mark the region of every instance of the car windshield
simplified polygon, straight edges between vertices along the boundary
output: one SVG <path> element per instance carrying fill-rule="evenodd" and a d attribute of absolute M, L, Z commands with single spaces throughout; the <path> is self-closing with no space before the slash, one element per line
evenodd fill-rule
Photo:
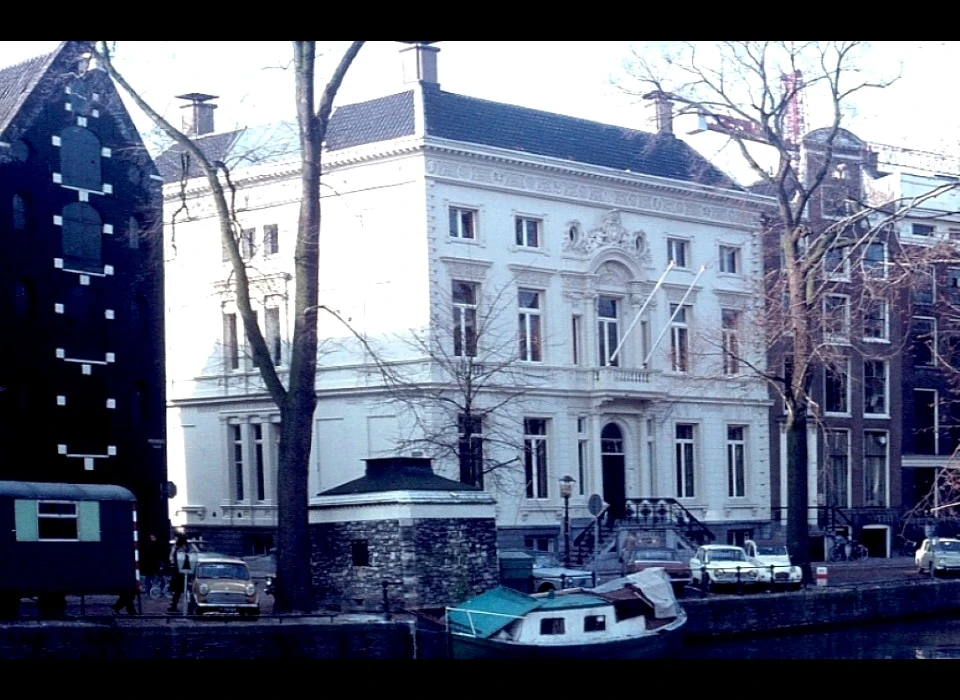
<path fill-rule="evenodd" d="M 960 541 L 940 541 L 935 545 L 935 549 L 939 552 L 960 553 Z"/>
<path fill-rule="evenodd" d="M 765 547 L 757 547 L 757 552 L 758 556 L 788 556 L 788 552 L 786 546 L 767 546 Z"/>
<path fill-rule="evenodd" d="M 239 564 L 217 563 L 219 564 L 202 564 L 197 567 L 197 577 L 209 579 L 230 579 L 249 580 L 250 576 L 248 568 L 245 565 Z"/>
<path fill-rule="evenodd" d="M 722 549 L 707 552 L 707 562 L 726 561 L 747 561 L 743 551 L 738 549 Z"/>
<path fill-rule="evenodd" d="M 537 554 L 534 558 L 534 568 L 544 568 L 559 567 L 560 563 L 555 554 Z"/>
<path fill-rule="evenodd" d="M 659 561 L 667 560 L 674 561 L 678 560 L 676 553 L 672 550 L 666 549 L 645 548 L 636 550 L 634 557 L 634 561 L 650 561 L 654 560 Z"/>

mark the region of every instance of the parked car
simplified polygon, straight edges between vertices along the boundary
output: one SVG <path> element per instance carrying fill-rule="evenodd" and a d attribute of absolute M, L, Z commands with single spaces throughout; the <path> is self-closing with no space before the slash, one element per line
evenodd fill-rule
<path fill-rule="evenodd" d="M 572 588 L 589 588 L 596 585 L 595 575 L 592 571 L 565 567 L 561 564 L 555 554 L 538 553 L 534 557 L 533 576 L 534 580 L 533 591 L 542 592 Z"/>
<path fill-rule="evenodd" d="M 677 595 L 681 595 L 685 587 L 692 579 L 691 571 L 688 560 L 682 559 L 677 550 L 664 547 L 653 547 L 641 546 L 634 552 L 632 561 L 627 563 L 627 573 L 635 573 L 650 568 L 662 567 L 667 571 Z"/>
<path fill-rule="evenodd" d="M 915 554 L 915 562 L 920 574 L 926 573 L 934 577 L 950 573 L 960 572 L 960 540 L 951 538 L 934 537 L 925 539 Z"/>
<path fill-rule="evenodd" d="M 260 611 L 258 590 L 252 579 L 246 563 L 241 559 L 224 555 L 198 553 L 195 572 L 191 579 L 189 609 L 192 614 L 200 615 L 207 612 L 236 613 L 253 616 L 259 615 Z"/>
<path fill-rule="evenodd" d="M 792 564 L 786 545 L 772 545 L 760 546 L 751 540 L 746 540 L 744 548 L 746 554 L 753 562 L 762 567 L 763 579 L 772 590 L 779 588 L 794 590 L 799 590 L 802 585 L 802 569 Z"/>
<path fill-rule="evenodd" d="M 757 589 L 768 584 L 762 573 L 762 568 L 748 558 L 743 548 L 732 545 L 702 545 L 696 552 L 690 563 L 693 584 L 708 590 L 720 587 L 730 587 L 743 586 Z"/>

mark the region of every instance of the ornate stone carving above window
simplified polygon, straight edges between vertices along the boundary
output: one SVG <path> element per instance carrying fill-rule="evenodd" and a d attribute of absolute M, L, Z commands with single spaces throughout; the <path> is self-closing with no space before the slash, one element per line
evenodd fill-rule
<path fill-rule="evenodd" d="M 493 264 L 487 261 L 475 261 L 446 257 L 442 257 L 441 261 L 446 267 L 451 278 L 465 280 L 475 282 L 483 282 L 487 271 Z"/>
<path fill-rule="evenodd" d="M 520 265 L 508 265 L 508 268 L 513 274 L 515 282 L 520 285 L 542 288 L 548 287 L 553 275 L 551 271 Z"/>
<path fill-rule="evenodd" d="M 628 269 L 619 263 L 608 261 L 601 266 L 597 272 L 597 285 L 604 288 L 615 288 L 620 289 L 626 287 L 627 284 L 634 280 Z"/>
<path fill-rule="evenodd" d="M 620 210 L 611 210 L 602 216 L 597 226 L 587 231 L 583 230 L 579 221 L 575 220 L 567 224 L 567 234 L 564 239 L 564 250 L 582 253 L 591 254 L 604 247 L 619 247 L 644 264 L 650 264 L 650 255 L 645 233 L 641 230 L 630 232 L 623 224 Z"/>

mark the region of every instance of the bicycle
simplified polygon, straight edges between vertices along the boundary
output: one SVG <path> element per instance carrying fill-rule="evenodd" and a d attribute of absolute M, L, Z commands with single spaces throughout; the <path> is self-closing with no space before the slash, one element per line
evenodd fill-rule
<path fill-rule="evenodd" d="M 866 547 L 858 542 L 851 540 L 849 541 L 839 541 L 832 547 L 830 560 L 835 562 L 840 561 L 857 561 L 869 559 L 869 553 Z"/>
<path fill-rule="evenodd" d="M 898 535 L 898 539 L 901 541 L 897 551 L 899 556 L 904 557 L 914 557 L 919 544 L 912 540 L 908 539 L 901 535 Z"/>

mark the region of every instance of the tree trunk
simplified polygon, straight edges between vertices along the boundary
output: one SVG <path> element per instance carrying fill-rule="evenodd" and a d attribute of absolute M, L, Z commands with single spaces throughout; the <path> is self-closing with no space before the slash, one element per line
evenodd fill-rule
<path fill-rule="evenodd" d="M 801 408 L 795 408 L 793 419 L 787 422 L 787 482 L 788 486 L 787 509 L 787 545 L 795 564 L 801 567 L 805 583 L 811 581 L 810 553 L 808 515 L 808 470 L 807 417 Z"/>

